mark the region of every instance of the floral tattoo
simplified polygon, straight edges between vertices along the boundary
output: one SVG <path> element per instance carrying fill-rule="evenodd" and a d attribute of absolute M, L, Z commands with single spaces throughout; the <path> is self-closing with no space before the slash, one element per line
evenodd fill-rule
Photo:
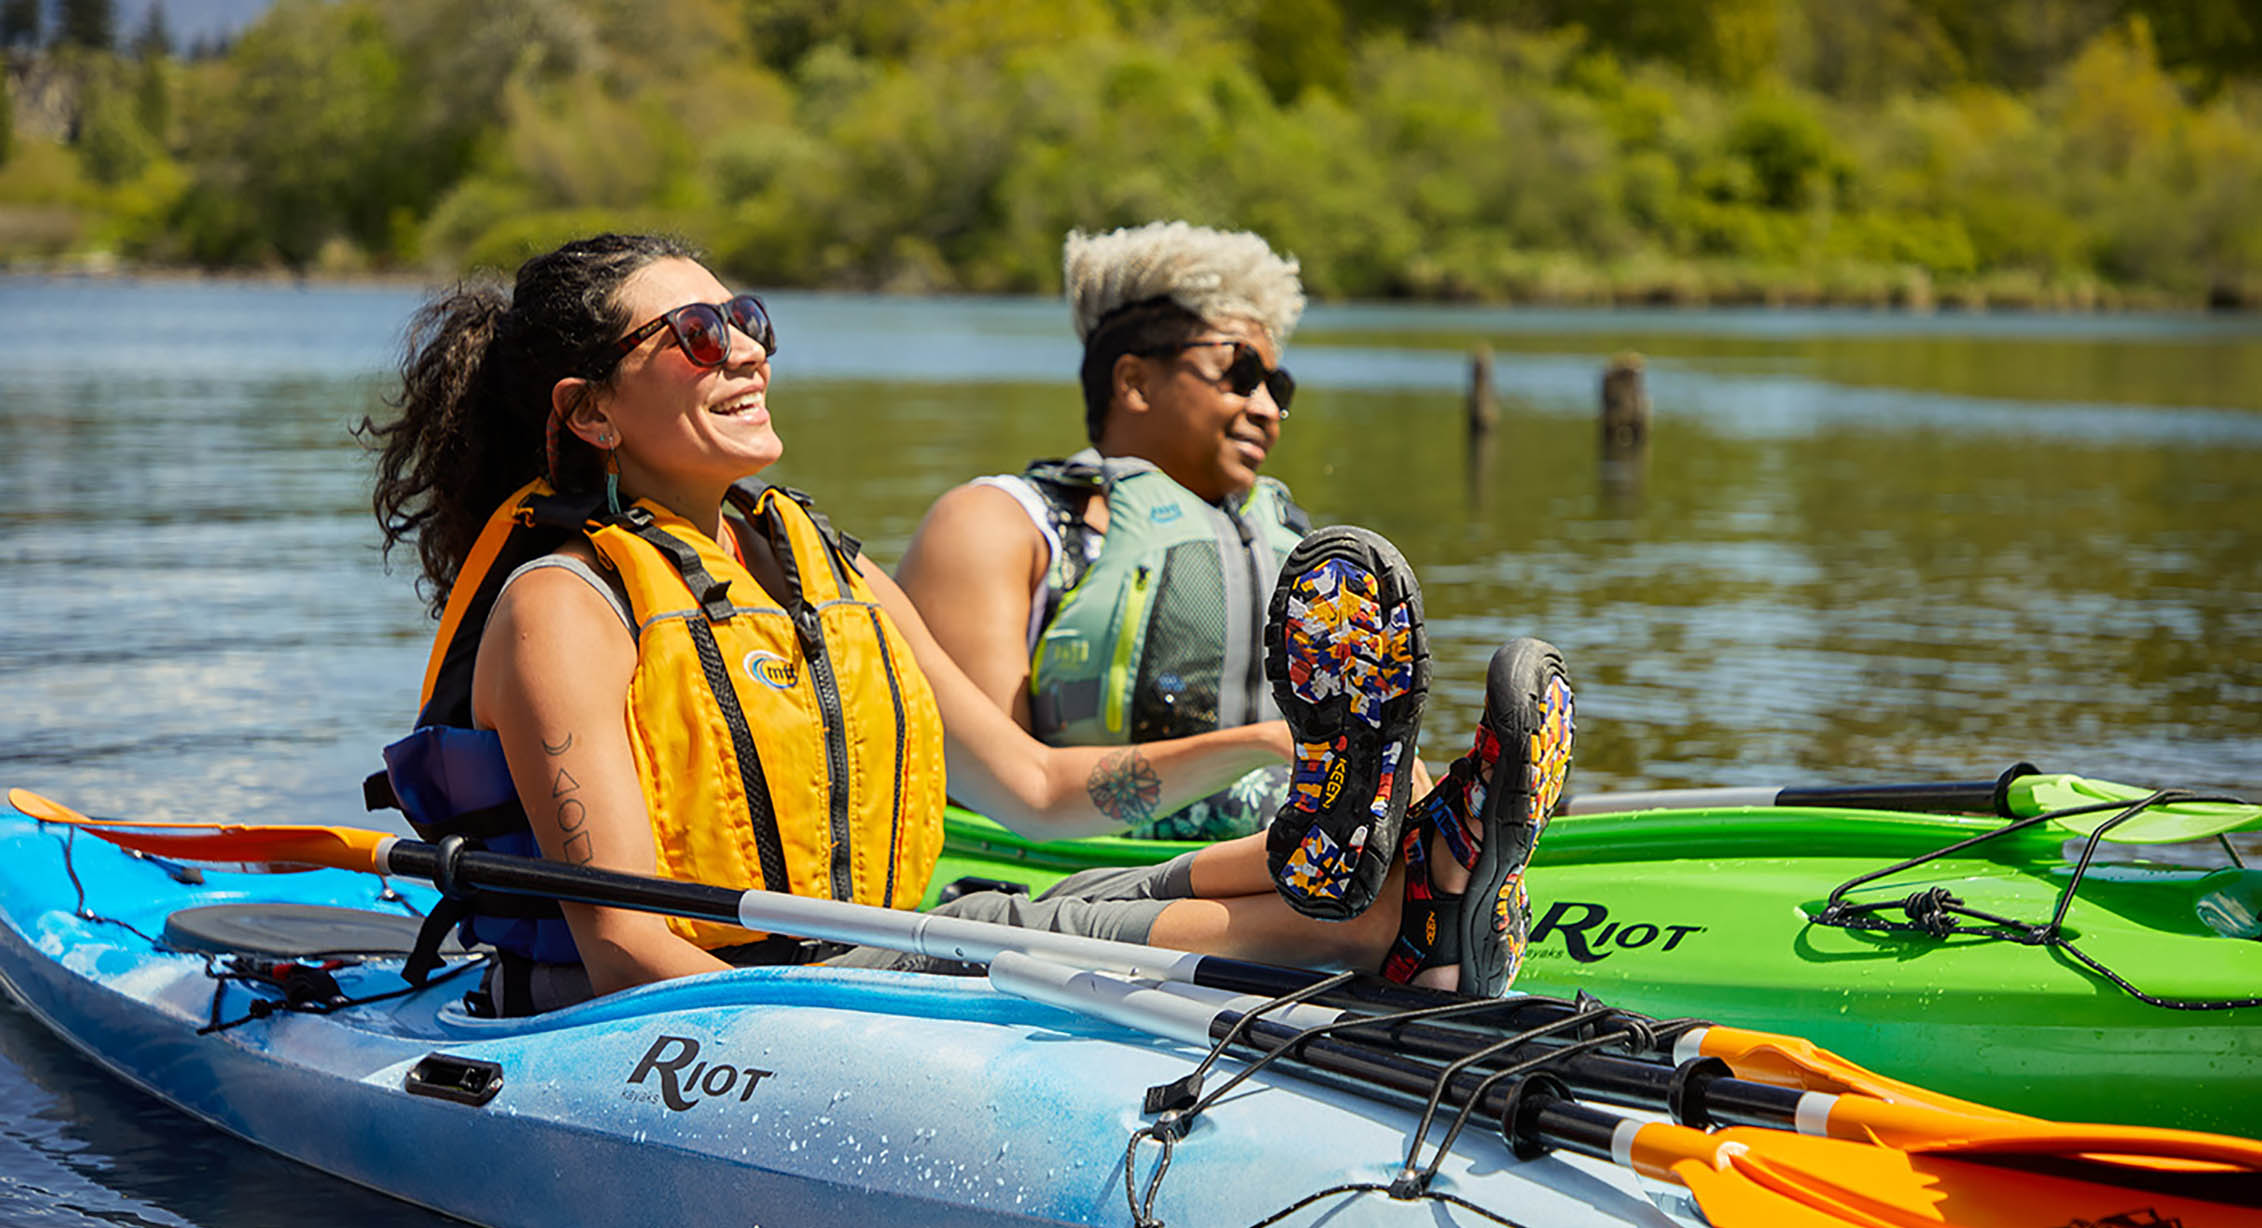
<path fill-rule="evenodd" d="M 1096 810 L 1124 826 L 1136 826 L 1153 817 L 1159 802 L 1161 781 L 1149 762 L 1134 748 L 1126 748 L 1102 758 L 1087 778 L 1087 791 Z"/>

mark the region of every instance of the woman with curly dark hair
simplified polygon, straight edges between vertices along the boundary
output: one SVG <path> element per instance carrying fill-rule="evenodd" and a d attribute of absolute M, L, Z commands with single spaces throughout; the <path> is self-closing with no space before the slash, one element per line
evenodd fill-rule
<path fill-rule="evenodd" d="M 921 900 L 939 851 L 945 763 L 953 794 L 1039 839 L 1094 834 L 1188 803 L 1289 752 L 1275 724 L 1128 747 L 1047 748 L 1014 724 L 950 662 L 895 584 L 800 494 L 751 480 L 784 452 L 769 396 L 778 332 L 759 297 L 726 289 L 686 245 L 664 238 L 601 234 L 527 261 L 511 289 L 463 288 L 429 303 L 412 324 L 395 419 L 363 427 L 382 446 L 374 504 L 389 548 L 413 539 L 439 625 L 416 734 L 386 749 L 388 776 L 405 812 L 427 838 L 456 832 L 565 862 L 907 908 Z M 1039 899 L 980 892 L 945 906 L 963 915 L 1174 947 L 1312 964 L 1379 967 L 1399 934 L 1399 892 L 1350 922 L 1315 922 L 1275 894 L 1260 837 L 1210 847 L 1157 868 L 1080 875 Z M 464 928 L 504 953 L 486 989 L 500 1013 L 530 1012 L 640 983 L 740 964 L 808 960 L 811 945 L 725 926 L 575 904 L 535 906 L 478 899 Z M 814 954 L 871 966 L 918 967 L 916 959 L 862 949 Z"/>

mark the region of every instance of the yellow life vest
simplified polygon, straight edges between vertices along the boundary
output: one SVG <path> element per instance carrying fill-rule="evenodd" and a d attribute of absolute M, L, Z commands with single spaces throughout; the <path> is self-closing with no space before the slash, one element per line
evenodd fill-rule
<path fill-rule="evenodd" d="M 663 876 L 737 889 L 757 888 L 902 908 L 918 905 L 940 854 L 945 783 L 941 722 L 932 692 L 901 634 L 852 563 L 853 554 L 796 492 L 744 482 L 730 491 L 730 503 L 772 546 L 786 578 L 782 604 L 715 540 L 659 505 L 643 500 L 614 517 L 595 507 L 580 527 L 603 562 L 620 579 L 637 629 L 637 663 L 629 684 L 625 721 Z M 494 514 L 456 582 L 426 676 L 426 718 L 444 674 L 459 673 L 468 688 L 468 659 L 488 609 L 470 609 L 481 592 L 491 609 L 499 561 L 529 557 L 509 540 L 558 524 L 560 499 L 538 480 L 516 493 Z M 671 918 L 674 931 L 707 949 L 745 943 L 761 936 L 733 926 Z"/>

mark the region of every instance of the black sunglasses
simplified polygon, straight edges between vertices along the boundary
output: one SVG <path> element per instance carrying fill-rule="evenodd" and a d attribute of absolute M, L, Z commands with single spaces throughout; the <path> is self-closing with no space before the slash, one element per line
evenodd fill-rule
<path fill-rule="evenodd" d="M 778 352 L 774 326 L 760 298 L 744 292 L 720 304 L 692 303 L 664 313 L 624 336 L 585 376 L 591 380 L 604 379 L 625 357 L 663 327 L 669 329 L 682 352 L 696 366 L 718 368 L 726 364 L 732 346 L 728 329 L 734 327 L 752 338 L 770 356 Z"/>
<path fill-rule="evenodd" d="M 1253 394 L 1260 384 L 1269 390 L 1282 419 L 1287 418 L 1295 390 L 1295 381 L 1285 367 L 1269 368 L 1256 348 L 1245 341 L 1219 339 L 1186 342 L 1137 352 L 1148 357 L 1179 353 L 1194 348 L 1229 346 L 1234 350 L 1233 359 L 1218 379 L 1235 395 L 1245 397 Z"/>

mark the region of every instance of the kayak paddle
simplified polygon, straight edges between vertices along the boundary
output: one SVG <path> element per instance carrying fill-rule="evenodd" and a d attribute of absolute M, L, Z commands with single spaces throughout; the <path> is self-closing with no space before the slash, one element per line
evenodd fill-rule
<path fill-rule="evenodd" d="M 1653 809 L 1784 808 L 1870 809 L 1907 812 L 1985 814 L 2006 818 L 2030 818 L 2061 811 L 2083 810 L 2052 821 L 2052 825 L 2070 835 L 2089 835 L 2118 808 L 2150 796 L 2155 790 L 2061 773 L 2045 774 L 2022 762 L 1994 780 L 1837 786 L 1763 786 L 1675 789 L 1591 795 L 1566 799 L 1562 813 L 1574 815 L 1627 813 Z M 2201 839 L 2253 825 L 2262 818 L 2262 806 L 2212 801 L 2185 801 L 2156 806 L 2106 833 L 2104 840 L 2125 843 L 2164 843 Z"/>
<path fill-rule="evenodd" d="M 1700 1058 L 1671 1067 L 1605 1053 L 1499 1043 L 1498 1037 L 1417 1020 L 1370 1016 L 1301 1002 L 1282 1006 L 1274 999 L 1177 983 L 1142 984 L 1124 977 L 1065 968 L 1008 952 L 992 963 L 992 980 L 1011 979 L 1011 991 L 1139 1027 L 1142 1008 L 1180 1030 L 1168 1035 L 1207 1047 L 1227 1038 L 1241 1018 L 1257 1017 L 1251 1028 L 1272 1040 L 1261 1051 L 1319 1032 L 1425 1060 L 1460 1061 L 1482 1053 L 1488 1059 L 1474 1069 L 1539 1060 L 1572 1091 L 1636 1108 L 1669 1111 L 1684 1124 L 1765 1127 L 1907 1149 L 1966 1145 L 2031 1154 L 2112 1156 L 2145 1162 L 2162 1159 L 2220 1164 L 2262 1171 L 2262 1142 L 2182 1130 L 2063 1123 L 2000 1113 L 1975 1105 L 1963 1113 L 1924 1103 L 1889 1101 L 1873 1093 L 1806 1090 L 1736 1077 L 1720 1058 Z M 1607 1018 L 1587 1022 L 1575 1035 L 1608 1034 L 1612 1025 Z M 1185 1030 L 1196 1009 L 1205 1013 L 1199 1035 Z"/>
<path fill-rule="evenodd" d="M 2137 1192 L 2168 1223 L 2173 1215 L 2188 1227 L 2245 1222 L 2262 1203 L 2262 1143 L 2172 1130 L 2061 1125 L 2038 1121 L 1962 1118 L 1948 1135 L 1895 1145 L 1875 1130 L 1838 1122 L 1838 1106 L 1796 1106 L 1802 1129 L 1809 1114 L 1826 1121 L 1832 1138 L 1735 1125 L 1712 1131 L 1625 1116 L 1571 1099 L 1580 1079 L 1594 1076 L 1571 1060 L 1541 1059 L 1520 1077 L 1433 1065 L 1396 1048 L 1352 1040 L 1355 1027 L 1320 1036 L 1302 1020 L 1250 1019 L 1229 1000 L 1183 985 L 1141 982 L 1006 952 L 992 961 L 990 979 L 1001 989 L 1165 1037 L 1255 1060 L 1274 1057 L 1395 1103 L 1462 1105 L 1494 1124 L 1521 1155 L 1557 1148 L 1612 1161 L 1646 1176 L 1686 1186 L 1715 1225 L 1954 1223 L 1969 1228 L 2082 1222 L 2102 1206 Z M 2132 1155 L 2128 1165 L 2095 1154 L 2101 1151 Z M 1768 1091 L 1748 1085 L 1721 1099 Z M 2175 1162 L 2165 1170 L 2148 1162 L 2164 1157 Z M 1904 1107 L 1867 1102 L 1889 1114 Z"/>

